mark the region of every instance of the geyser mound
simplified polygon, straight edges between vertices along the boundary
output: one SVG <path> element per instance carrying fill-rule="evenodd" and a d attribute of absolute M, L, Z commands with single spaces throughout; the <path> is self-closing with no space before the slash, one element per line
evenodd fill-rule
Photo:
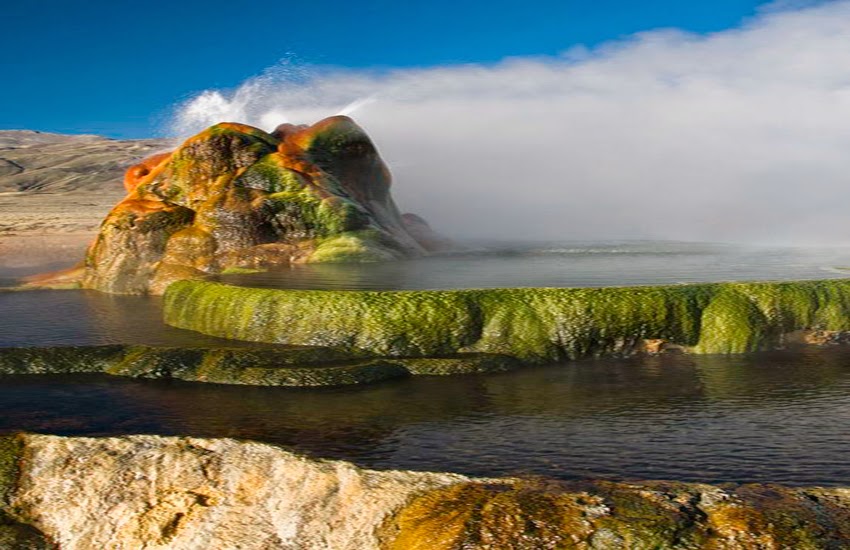
<path fill-rule="evenodd" d="M 291 263 L 393 260 L 419 256 L 447 245 L 445 240 L 434 234 L 419 216 L 401 214 L 390 195 L 391 175 L 370 138 L 353 120 L 344 116 L 333 116 L 310 126 L 281 125 L 271 134 L 245 124 L 219 123 L 187 140 L 173 152 L 151 157 L 127 170 L 124 183 L 129 194 L 107 215 L 82 264 L 69 271 L 31 280 L 28 284 L 40 286 L 73 285 L 114 293 L 129 294 L 161 294 L 173 281 L 235 270 L 261 270 Z"/>

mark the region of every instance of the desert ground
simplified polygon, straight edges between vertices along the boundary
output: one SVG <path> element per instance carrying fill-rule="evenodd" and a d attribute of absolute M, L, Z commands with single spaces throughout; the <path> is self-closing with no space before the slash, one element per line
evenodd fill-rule
<path fill-rule="evenodd" d="M 152 154 L 170 148 L 172 142 L 164 139 L 116 140 L 90 135 L 63 135 L 24 130 L 0 131 L 0 277 L 17 277 L 47 268 L 69 265 L 81 258 L 83 250 L 93 237 L 102 218 L 124 195 L 123 174 L 127 167 Z"/>

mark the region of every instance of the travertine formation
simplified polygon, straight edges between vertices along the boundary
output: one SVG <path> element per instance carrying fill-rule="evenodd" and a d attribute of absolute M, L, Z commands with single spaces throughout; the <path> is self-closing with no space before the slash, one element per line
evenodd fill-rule
<path fill-rule="evenodd" d="M 31 281 L 42 286 L 69 286 L 78 282 L 82 287 L 123 294 L 162 293 L 171 282 L 235 270 L 260 270 L 290 263 L 313 262 L 381 261 L 417 256 L 445 245 L 418 216 L 401 216 L 390 195 L 391 175 L 368 136 L 349 118 L 337 115 L 310 126 L 281 125 L 272 134 L 241 124 L 221 123 L 189 139 L 173 152 L 155 155 L 128 169 L 124 179 L 127 196 L 107 216 L 81 267 L 63 274 Z"/>
<path fill-rule="evenodd" d="M 497 354 L 513 357 L 527 363 L 549 363 L 604 355 L 626 355 L 638 352 L 684 351 L 694 353 L 736 354 L 779 348 L 796 343 L 828 344 L 846 341 L 850 327 L 850 279 L 813 281 L 748 283 L 721 283 L 609 288 L 525 288 L 416 291 L 320 291 L 247 288 L 205 281 L 184 281 L 173 284 L 164 297 L 164 319 L 170 325 L 224 338 L 295 345 L 321 345 L 375 357 L 432 357 L 450 354 Z"/>
<path fill-rule="evenodd" d="M 38 435 L 0 437 L 0 544 L 3 548 L 122 549 L 248 549 L 421 550 L 578 548 L 583 549 L 814 549 L 843 548 L 850 539 L 850 488 L 791 488 L 761 485 L 723 486 L 666 482 L 624 483 L 600 481 L 567 483 L 541 480 L 473 479 L 458 475 L 421 472 L 364 470 L 345 462 L 307 459 L 273 446 L 236 440 L 137 436 L 114 438 L 72 438 Z"/>
<path fill-rule="evenodd" d="M 286 549 L 327 548 L 360 550 L 379 547 L 378 530 L 390 514 L 415 494 L 463 480 L 459 475 L 364 471 L 348 463 L 310 460 L 268 445 L 247 442 L 147 436 L 98 439 L 26 435 L 5 444 L 6 465 L 4 510 L 11 518 L 40 531 L 47 540 L 65 550 L 118 549 Z"/>

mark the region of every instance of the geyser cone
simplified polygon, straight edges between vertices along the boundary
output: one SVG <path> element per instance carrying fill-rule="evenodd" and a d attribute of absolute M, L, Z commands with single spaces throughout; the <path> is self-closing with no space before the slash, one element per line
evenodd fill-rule
<path fill-rule="evenodd" d="M 156 155 L 129 169 L 124 182 L 129 195 L 108 214 L 87 254 L 79 283 L 86 288 L 125 294 L 161 293 L 173 281 L 236 269 L 264 269 L 289 263 L 393 260 L 421 255 L 434 248 L 432 235 L 409 231 L 390 195 L 391 174 L 368 135 L 350 117 L 334 116 L 310 126 L 281 125 L 271 134 L 247 125 L 222 122 L 190 138 L 172 153 Z M 38 279 L 37 286 L 50 286 L 59 276 Z M 68 273 L 63 274 L 61 281 L 67 286 Z"/>

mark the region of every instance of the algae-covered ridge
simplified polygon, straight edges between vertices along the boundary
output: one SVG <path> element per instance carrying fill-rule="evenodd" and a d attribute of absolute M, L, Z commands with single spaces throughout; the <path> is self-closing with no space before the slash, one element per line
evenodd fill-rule
<path fill-rule="evenodd" d="M 771 349 L 802 341 L 825 343 L 845 340 L 850 328 L 850 280 L 709 284 L 608 288 L 526 288 L 426 291 L 347 291 L 254 289 L 201 281 L 179 281 L 169 287 L 163 304 L 166 323 L 224 338 L 282 344 L 265 348 L 177 348 L 131 345 L 0 349 L 0 374 L 100 373 L 141 378 L 169 378 L 198 382 L 268 386 L 327 386 L 361 384 L 414 375 L 438 375 L 501 372 L 527 364 L 551 363 L 596 356 L 671 351 L 730 354 Z"/>
<path fill-rule="evenodd" d="M 252 289 L 205 281 L 180 281 L 169 286 L 164 299 L 164 317 L 167 324 L 225 338 L 295 345 L 332 347 L 363 356 L 380 357 L 426 357 L 471 353 L 495 354 L 513 357 L 527 363 L 547 363 L 651 349 L 674 348 L 693 353 L 736 354 L 783 347 L 800 331 L 840 334 L 850 329 L 850 279 L 812 281 L 733 283 L 601 288 L 521 288 L 421 291 L 361 291 Z"/>
<path fill-rule="evenodd" d="M 330 348 L 183 348 L 134 345 L 105 345 L 23 348 L 0 348 L 0 374 L 102 374 L 145 379 L 174 379 L 193 382 L 236 385 L 310 387 L 365 384 L 414 375 L 440 375 L 506 371 L 520 366 L 519 362 L 509 357 L 489 354 L 467 354 L 445 357 L 423 358 L 366 358 Z M 0 476 L 4 464 L 0 456 Z"/>

